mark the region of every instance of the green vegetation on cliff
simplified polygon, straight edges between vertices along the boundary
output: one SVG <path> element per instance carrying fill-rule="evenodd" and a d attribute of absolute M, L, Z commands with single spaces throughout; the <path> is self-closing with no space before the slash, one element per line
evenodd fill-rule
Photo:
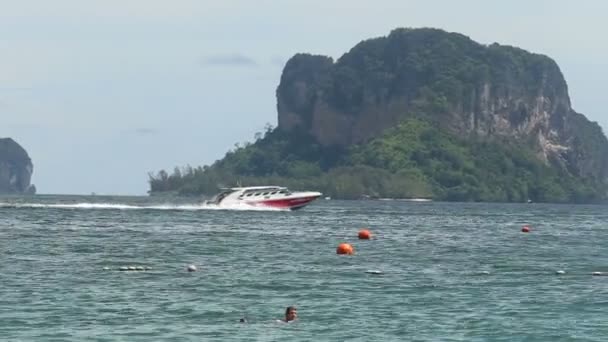
<path fill-rule="evenodd" d="M 349 117 L 355 117 L 367 109 L 374 108 L 381 113 L 387 111 L 382 105 L 391 105 L 398 108 L 400 117 L 414 114 L 425 115 L 427 119 L 453 127 L 471 124 L 465 115 L 480 112 L 481 107 L 495 105 L 494 100 L 508 101 L 514 99 L 521 104 L 521 108 L 507 108 L 507 103 L 500 104 L 505 111 L 512 111 L 508 119 L 515 122 L 524 120 L 531 110 L 526 102 L 541 94 L 559 105 L 569 105 L 566 83 L 557 64 L 547 56 L 531 53 L 515 47 L 494 44 L 487 46 L 478 43 L 463 35 L 436 29 L 394 29 L 388 36 L 362 41 L 334 62 L 329 57 L 306 54 L 296 54 L 287 63 L 277 90 L 279 106 L 296 112 L 300 119 L 300 127 L 311 129 L 315 104 L 321 103 L 326 104 L 334 111 Z M 473 119 L 472 126 L 484 126 L 486 118 L 476 115 Z M 558 110 L 563 111 L 569 110 L 561 106 Z"/>
<path fill-rule="evenodd" d="M 30 158 L 25 150 L 16 142 L 10 138 L 0 138 L 0 193 L 7 193 L 11 194 L 20 193 L 26 193 L 31 194 L 35 193 L 35 187 L 29 184 L 33 170 L 33 166 Z"/>
<path fill-rule="evenodd" d="M 388 131 L 383 135 L 364 144 L 353 146 L 347 150 L 327 149 L 315 144 L 310 137 L 284 134 L 278 129 L 268 130 L 264 136 L 252 144 L 228 152 L 225 157 L 210 166 L 194 168 L 176 169 L 171 175 L 163 171 L 150 176 L 151 193 L 173 191 L 186 195 L 214 194 L 219 186 L 233 186 L 239 181 L 242 185 L 279 184 L 298 189 L 314 189 L 334 198 L 356 199 L 364 195 L 397 198 L 432 198 L 436 200 L 461 201 L 480 201 L 523 202 L 529 200 L 543 202 L 594 202 L 603 199 L 596 184 L 561 173 L 538 160 L 531 150 L 520 144 L 509 141 L 473 141 L 456 137 L 440 130 L 429 123 L 418 119 L 411 119 Z"/>

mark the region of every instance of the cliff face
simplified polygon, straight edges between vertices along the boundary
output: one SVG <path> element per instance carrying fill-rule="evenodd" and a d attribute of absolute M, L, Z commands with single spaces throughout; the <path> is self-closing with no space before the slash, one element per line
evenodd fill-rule
<path fill-rule="evenodd" d="M 26 151 L 20 145 L 10 138 L 0 138 L 0 193 L 27 193 L 32 194 L 36 192 L 34 185 L 30 184 L 31 178 L 33 171 L 33 165 Z"/>
<path fill-rule="evenodd" d="M 281 131 L 306 130 L 321 144 L 344 146 L 365 142 L 408 117 L 423 117 L 460 136 L 473 136 L 488 139 L 514 139 L 525 142 L 537 152 L 537 156 L 546 163 L 559 166 L 575 176 L 588 177 L 604 182 L 608 180 L 608 142 L 600 127 L 572 109 L 565 80 L 557 64 L 550 58 L 516 48 L 494 44 L 487 46 L 479 44 L 462 35 L 433 29 L 396 29 L 389 36 L 363 41 L 335 62 L 329 57 L 298 54 L 291 58 L 286 65 L 277 91 L 278 127 Z"/>

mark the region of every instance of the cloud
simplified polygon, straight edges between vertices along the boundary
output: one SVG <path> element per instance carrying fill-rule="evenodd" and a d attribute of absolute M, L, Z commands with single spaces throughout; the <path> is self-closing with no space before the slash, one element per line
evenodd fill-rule
<path fill-rule="evenodd" d="M 254 67 L 259 64 L 253 59 L 247 56 L 238 53 L 236 54 L 218 55 L 208 56 L 203 58 L 202 64 L 208 66 L 235 66 Z"/>
<path fill-rule="evenodd" d="M 0 92 L 5 92 L 24 91 L 29 91 L 33 90 L 33 87 L 12 87 L 6 86 L 8 87 L 2 86 L 0 86 Z"/>
<path fill-rule="evenodd" d="M 138 135 L 152 135 L 158 133 L 157 130 L 149 128 L 138 128 L 133 131 Z"/>

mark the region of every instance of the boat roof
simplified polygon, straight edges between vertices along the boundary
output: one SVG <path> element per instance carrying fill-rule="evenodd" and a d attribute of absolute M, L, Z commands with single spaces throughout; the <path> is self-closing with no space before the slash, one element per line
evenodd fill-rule
<path fill-rule="evenodd" d="M 268 189 L 279 190 L 284 190 L 288 189 L 286 187 L 276 186 L 251 186 L 249 187 L 240 187 L 224 188 L 224 190 L 240 191 L 253 190 L 264 190 Z"/>

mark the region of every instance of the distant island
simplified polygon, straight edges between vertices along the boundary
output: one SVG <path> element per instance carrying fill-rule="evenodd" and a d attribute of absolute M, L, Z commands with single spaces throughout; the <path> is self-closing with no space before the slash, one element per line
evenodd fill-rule
<path fill-rule="evenodd" d="M 33 170 L 33 164 L 28 154 L 20 145 L 10 138 L 0 138 L 0 194 L 34 194 L 36 190 L 35 186 L 30 183 Z"/>
<path fill-rule="evenodd" d="M 298 53 L 286 63 L 277 90 L 278 126 L 257 134 L 254 141 L 227 152 L 224 158 L 206 166 L 175 168 L 172 175 L 163 170 L 149 175 L 150 195 L 169 192 L 185 195 L 210 195 L 220 186 L 272 184 L 298 189 L 313 189 L 337 199 L 355 199 L 364 197 L 419 198 L 447 201 L 592 203 L 606 201 L 608 186 L 608 142 L 600 126 L 572 109 L 566 82 L 557 64 L 549 57 L 498 44 L 482 45 L 461 34 L 431 28 L 415 29 L 398 28 L 386 36 L 362 41 L 335 61 L 330 57 Z"/>

